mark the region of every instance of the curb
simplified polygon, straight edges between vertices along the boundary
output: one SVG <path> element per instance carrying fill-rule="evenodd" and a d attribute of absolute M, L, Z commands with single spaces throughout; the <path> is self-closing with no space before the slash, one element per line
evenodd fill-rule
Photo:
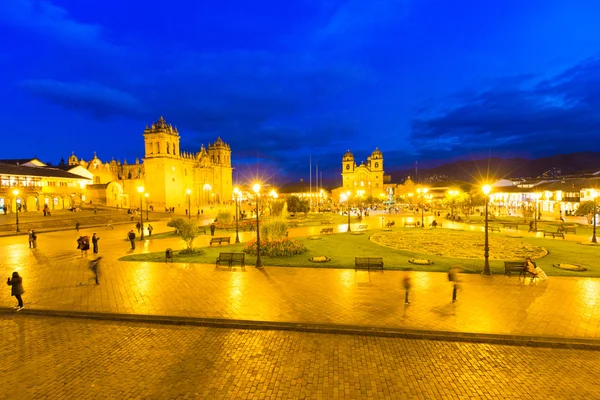
<path fill-rule="evenodd" d="M 314 333 L 356 335 L 410 339 L 493 344 L 501 345 L 588 350 L 600 350 L 600 339 L 567 338 L 554 336 L 520 335 L 477 333 L 378 327 L 355 325 L 303 323 L 206 318 L 112 313 L 102 313 L 33 309 L 24 309 L 18 314 L 65 318 L 88 319 L 119 322 L 129 322 L 192 326 L 232 329 L 261 330 L 267 330 Z M 0 316 L 15 315 L 14 311 L 10 308 L 0 307 Z"/>
<path fill-rule="evenodd" d="M 68 228 L 52 228 L 48 229 L 36 230 L 36 234 L 42 234 L 47 233 L 67 231 L 74 231 L 76 230 L 73 226 Z M 27 235 L 28 233 L 27 231 L 4 233 L 5 231 L 0 233 L 0 238 L 4 237 L 21 236 Z M 90 225 L 80 226 L 80 230 L 85 229 L 103 227 L 107 227 L 107 224 L 99 224 L 95 225 Z M 125 221 L 123 222 L 117 222 L 110 224 L 114 226 L 117 225 L 133 224 L 131 221 Z M 159 221 L 161 220 L 149 221 L 152 222 Z"/>

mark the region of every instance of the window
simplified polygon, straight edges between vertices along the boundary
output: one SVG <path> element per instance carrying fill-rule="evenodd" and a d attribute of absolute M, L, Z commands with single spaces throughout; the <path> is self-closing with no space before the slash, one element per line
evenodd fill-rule
<path fill-rule="evenodd" d="M 375 162 L 375 168 L 379 168 L 379 163 L 377 162 Z"/>
<path fill-rule="evenodd" d="M 166 144 L 166 150 L 167 154 L 170 154 L 170 146 L 168 141 Z"/>
<path fill-rule="evenodd" d="M 349 170 L 350 169 L 350 165 L 348 164 L 346 164 L 346 170 Z"/>

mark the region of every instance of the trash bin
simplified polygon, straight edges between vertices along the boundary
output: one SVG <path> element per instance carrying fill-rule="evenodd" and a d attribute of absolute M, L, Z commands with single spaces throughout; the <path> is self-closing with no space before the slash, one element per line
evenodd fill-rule
<path fill-rule="evenodd" d="M 166 259 L 165 263 L 166 262 L 170 262 L 169 261 L 173 262 L 173 252 L 171 248 L 167 248 L 165 253 Z"/>

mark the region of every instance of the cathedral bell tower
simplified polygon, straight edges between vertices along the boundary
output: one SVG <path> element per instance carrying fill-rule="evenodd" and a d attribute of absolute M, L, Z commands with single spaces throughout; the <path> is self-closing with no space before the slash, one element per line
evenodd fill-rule
<path fill-rule="evenodd" d="M 176 158 L 180 158 L 180 150 L 179 146 L 180 138 L 177 128 L 167 124 L 162 116 L 157 121 L 149 127 L 147 125 L 144 132 L 145 150 L 145 159 L 159 157 Z"/>
<path fill-rule="evenodd" d="M 344 155 L 342 161 L 342 172 L 343 188 L 352 188 L 352 182 L 354 174 L 356 167 L 356 165 L 353 154 L 348 150 Z"/>

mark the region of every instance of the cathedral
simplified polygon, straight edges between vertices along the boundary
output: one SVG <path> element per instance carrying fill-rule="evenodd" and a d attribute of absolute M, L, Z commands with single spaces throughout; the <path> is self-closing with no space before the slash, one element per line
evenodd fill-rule
<path fill-rule="evenodd" d="M 383 160 L 382 152 L 377 147 L 367 158 L 367 163 L 362 162 L 357 166 L 353 155 L 349 150 L 343 155 L 342 162 L 342 187 L 338 189 L 341 191 L 350 191 L 354 194 L 367 198 L 372 197 L 376 198 L 385 196 L 384 183 L 385 179 L 384 175 Z"/>
<path fill-rule="evenodd" d="M 232 197 L 232 180 L 231 149 L 229 145 L 218 138 L 212 143 L 208 143 L 206 148 L 202 145 L 197 153 L 181 151 L 179 131 L 161 117 L 156 122 L 146 127 L 143 134 L 145 147 L 145 155 L 141 163 L 137 158 L 133 164 L 113 160 L 104 163 L 96 155 L 89 161 L 79 159 L 73 154 L 69 157 L 68 164 L 63 167 L 70 172 L 92 179 L 86 187 L 85 203 L 126 208 L 140 206 L 140 200 L 158 210 L 164 207 L 187 207 L 189 201 L 192 210 L 206 206 L 230 201 Z"/>

